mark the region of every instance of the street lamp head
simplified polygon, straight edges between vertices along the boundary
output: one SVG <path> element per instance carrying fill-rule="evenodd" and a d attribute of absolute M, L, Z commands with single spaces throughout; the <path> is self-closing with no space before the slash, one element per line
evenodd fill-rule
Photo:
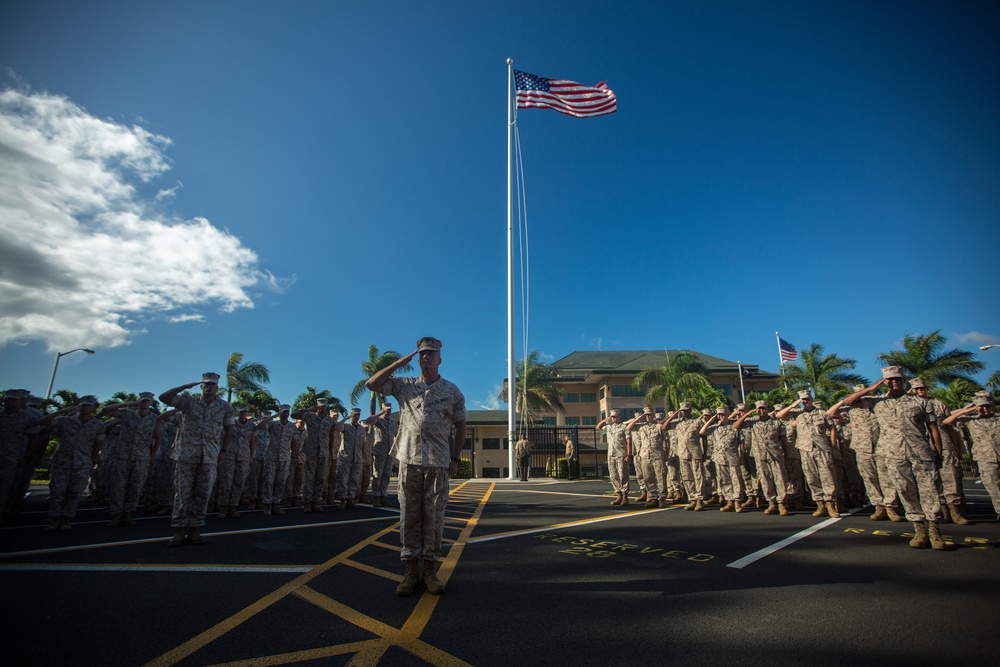
<path fill-rule="evenodd" d="M 89 354 L 95 354 L 95 351 L 91 349 L 87 348 L 85 348 L 82 350 Z"/>
<path fill-rule="evenodd" d="M 981 350 L 985 351 L 998 346 L 997 344 L 986 344 L 988 345 L 984 345 L 980 346 L 980 350 Z"/>

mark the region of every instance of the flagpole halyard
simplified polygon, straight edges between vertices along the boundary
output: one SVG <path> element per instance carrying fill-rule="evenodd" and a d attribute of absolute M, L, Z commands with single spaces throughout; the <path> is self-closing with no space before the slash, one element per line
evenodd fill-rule
<path fill-rule="evenodd" d="M 508 283 L 507 287 L 508 313 L 508 342 L 507 346 L 508 384 L 508 435 L 509 469 L 508 479 L 512 480 L 516 478 L 515 465 L 516 406 L 517 392 L 515 373 L 514 308 L 513 253 L 513 237 L 512 166 L 513 98 L 512 94 L 513 76 L 512 59 L 508 57 L 507 123 L 507 265 Z"/>

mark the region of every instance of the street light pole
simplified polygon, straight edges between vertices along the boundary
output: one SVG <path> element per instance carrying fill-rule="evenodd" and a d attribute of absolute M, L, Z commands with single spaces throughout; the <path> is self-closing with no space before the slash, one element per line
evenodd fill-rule
<path fill-rule="evenodd" d="M 83 351 L 89 354 L 95 354 L 94 350 L 87 348 L 78 348 L 67 352 L 57 353 L 45 398 L 46 400 L 50 399 L 55 377 L 61 357 L 79 351 Z"/>
<path fill-rule="evenodd" d="M 1000 344 L 987 344 L 989 345 L 984 345 L 980 346 L 980 350 L 986 351 L 987 350 L 994 348 L 1000 347 Z"/>

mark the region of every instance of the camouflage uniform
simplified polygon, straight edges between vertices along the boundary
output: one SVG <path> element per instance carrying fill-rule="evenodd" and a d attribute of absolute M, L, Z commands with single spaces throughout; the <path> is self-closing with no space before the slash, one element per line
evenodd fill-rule
<path fill-rule="evenodd" d="M 354 425 L 347 421 L 340 424 L 342 428 L 342 444 L 337 462 L 338 468 L 337 493 L 342 501 L 353 501 L 359 494 L 363 468 L 366 462 L 365 455 L 365 443 L 366 433 L 362 423 Z M 371 461 L 370 456 L 367 460 L 369 467 Z"/>
<path fill-rule="evenodd" d="M 247 488 L 247 499 L 251 509 L 262 503 L 263 484 L 266 461 L 271 440 L 269 431 L 265 429 L 257 429 L 257 434 L 253 459 L 251 463 Z"/>
<path fill-rule="evenodd" d="M 662 500 L 661 505 L 665 505 L 668 496 L 667 491 L 666 470 L 664 461 L 663 438 L 663 432 L 660 424 L 654 421 L 641 424 L 632 432 L 640 435 L 644 478 L 647 486 L 647 496 L 650 501 L 655 499 Z"/>
<path fill-rule="evenodd" d="M 331 503 L 336 499 L 340 497 L 337 489 L 339 476 L 338 463 L 339 456 L 343 446 L 343 438 L 342 433 L 338 431 L 334 431 L 333 438 L 333 448 L 330 456 L 329 469 L 326 484 L 324 488 L 325 502 Z"/>
<path fill-rule="evenodd" d="M 269 433 L 269 443 L 262 476 L 261 503 L 266 507 L 272 505 L 279 505 L 282 501 L 291 463 L 292 442 L 297 433 L 295 423 L 289 420 L 283 422 L 278 419 L 274 419 L 268 424 L 267 429 Z"/>
<path fill-rule="evenodd" d="M 704 481 L 702 462 L 704 455 L 701 444 L 701 437 L 699 433 L 701 423 L 699 419 L 691 417 L 676 419 L 670 423 L 669 428 L 673 430 L 672 441 L 680 459 L 680 466 L 681 476 L 689 501 L 703 500 Z"/>
<path fill-rule="evenodd" d="M 389 377 L 381 387 L 382 394 L 395 397 L 399 406 L 401 418 L 397 440 L 397 457 L 400 463 L 399 481 L 401 560 L 422 559 L 426 562 L 440 560 L 445 508 L 448 500 L 448 476 L 452 449 L 449 443 L 453 424 L 467 419 L 464 396 L 457 386 L 441 377 L 429 385 L 418 378 L 401 378 Z"/>
<path fill-rule="evenodd" d="M 300 430 L 296 427 L 296 432 L 293 438 L 293 449 L 296 453 L 290 462 L 289 471 L 287 478 L 284 495 L 290 506 L 297 506 L 303 499 L 304 476 L 306 461 L 306 455 L 304 448 L 308 436 L 307 429 Z"/>
<path fill-rule="evenodd" d="M 607 437 L 608 447 L 608 462 L 610 479 L 614 492 L 628 494 L 630 485 L 630 478 L 628 464 L 624 459 L 627 453 L 626 436 L 626 425 L 620 422 L 616 423 L 608 423 L 604 428 Z"/>
<path fill-rule="evenodd" d="M 788 475 L 781 439 L 781 422 L 772 416 L 762 419 L 758 417 L 749 418 L 752 443 L 751 453 L 757 464 L 758 475 L 765 498 L 772 503 L 784 503 L 787 497 Z"/>
<path fill-rule="evenodd" d="M 735 501 L 741 499 L 744 495 L 743 479 L 740 472 L 739 433 L 732 423 L 726 422 L 710 426 L 707 432 L 707 438 L 713 442 L 712 449 L 712 454 L 716 469 L 720 493 L 728 501 Z"/>
<path fill-rule="evenodd" d="M 790 500 L 800 505 L 805 499 L 805 482 L 801 456 L 797 446 L 797 425 L 791 420 L 781 422 L 788 444 L 788 449 L 786 453 L 786 467 L 788 474 L 786 500 Z"/>
<path fill-rule="evenodd" d="M 171 455 L 174 462 L 174 495 L 171 525 L 174 529 L 199 528 L 204 525 L 208 502 L 216 476 L 218 459 L 221 448 L 225 427 L 235 423 L 235 413 L 230 404 L 218 397 L 210 402 L 190 396 L 178 395 L 173 398 L 171 405 L 185 416 Z"/>
<path fill-rule="evenodd" d="M 136 410 L 124 409 L 120 411 L 120 430 L 116 447 L 116 463 L 109 478 L 108 498 L 110 502 L 110 512 L 113 516 L 137 511 L 140 495 L 144 487 L 148 473 L 154 440 L 160 429 L 159 415 L 152 412 L 142 415 Z"/>
<path fill-rule="evenodd" d="M 161 424 L 161 441 L 160 446 L 156 453 L 153 468 L 151 494 L 154 504 L 162 508 L 171 507 L 173 500 L 173 486 L 174 466 L 172 455 L 177 435 L 179 431 L 178 427 L 172 420 Z M 179 412 L 172 418 L 180 419 Z"/>
<path fill-rule="evenodd" d="M 939 399 L 927 398 L 934 412 L 939 426 L 942 449 L 942 456 L 941 467 L 939 472 L 944 502 L 950 505 L 962 505 L 964 501 L 962 464 L 961 466 L 962 448 L 961 439 L 957 431 L 951 426 L 942 425 L 941 422 L 951 414 L 950 409 Z"/>
<path fill-rule="evenodd" d="M 374 436 L 371 427 L 365 424 L 365 435 L 363 441 L 361 475 L 358 487 L 358 499 L 360 500 L 364 498 L 370 486 L 373 467 L 373 458 Z"/>
<path fill-rule="evenodd" d="M 829 434 L 832 427 L 832 421 L 825 412 L 815 407 L 808 411 L 799 411 L 794 414 L 797 434 L 796 447 L 801 452 L 804 475 L 814 501 L 830 502 L 835 500 L 836 492 L 835 475 L 831 453 L 831 443 Z"/>
<path fill-rule="evenodd" d="M 309 503 L 319 503 L 323 502 L 324 487 L 329 470 L 330 460 L 330 433 L 336 423 L 334 419 L 327 415 L 321 416 L 314 412 L 306 412 L 301 415 L 307 427 L 305 443 L 300 452 L 305 458 L 305 462 L 302 495 L 303 501 Z"/>
<path fill-rule="evenodd" d="M 938 522 L 943 518 L 939 497 L 940 480 L 935 464 L 935 455 L 930 440 L 930 433 L 927 424 L 937 422 L 934 410 L 926 400 L 907 394 L 894 398 L 886 394 L 872 398 L 874 403 L 873 412 L 879 424 L 879 451 L 885 458 L 889 473 L 906 513 L 907 519 L 915 523 L 925 521 Z"/>
<path fill-rule="evenodd" d="M 17 486 L 18 468 L 26 454 L 31 437 L 36 435 L 40 432 L 39 419 L 34 413 L 26 409 L 18 409 L 13 412 L 0 411 L 0 501 L 6 501 Z"/>
<path fill-rule="evenodd" d="M 398 423 L 390 418 L 379 418 L 372 425 L 375 435 L 375 442 L 373 448 L 373 455 L 375 466 L 375 472 L 372 482 L 372 494 L 376 501 L 386 498 L 394 459 L 389 455 L 398 430 Z"/>
<path fill-rule="evenodd" d="M 50 462 L 50 493 L 48 515 L 50 521 L 61 519 L 67 521 L 73 518 L 94 463 L 96 451 L 105 439 L 105 425 L 93 417 L 85 421 L 76 416 L 62 416 L 54 418 L 51 433 L 58 443 Z"/>
<path fill-rule="evenodd" d="M 218 463 L 218 487 L 217 502 L 224 508 L 237 506 L 249 473 L 251 465 L 251 442 L 254 436 L 258 431 L 254 422 L 249 419 L 242 421 L 238 419 L 234 422 L 231 441 L 222 462 Z"/>
<path fill-rule="evenodd" d="M 978 414 L 961 416 L 956 419 L 967 427 L 972 440 L 972 455 L 978 464 L 982 484 L 990 496 L 995 511 L 1000 518 L 1000 417 L 995 413 L 987 417 L 983 417 Z"/>

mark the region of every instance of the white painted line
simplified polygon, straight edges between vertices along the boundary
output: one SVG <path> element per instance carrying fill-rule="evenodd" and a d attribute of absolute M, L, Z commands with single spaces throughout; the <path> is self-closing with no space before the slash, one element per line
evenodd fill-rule
<path fill-rule="evenodd" d="M 56 553 L 61 553 L 84 550 L 113 547 L 153 543 L 165 543 L 169 538 L 169 534 L 161 537 L 78 545 L 16 552 L 0 552 L 0 558 L 11 558 Z M 275 532 L 289 530 L 295 530 L 342 525 L 357 524 L 390 520 L 399 520 L 395 513 L 388 516 L 352 520 L 290 525 L 241 530 L 201 533 L 205 538 L 213 537 Z"/>
<path fill-rule="evenodd" d="M 93 565 L 71 564 L 10 564 L 0 566 L 0 571 L 74 571 L 97 572 L 169 572 L 256 573 L 300 574 L 311 571 L 315 566 L 262 566 L 258 567 L 250 566 L 205 566 L 193 565 L 189 566 L 177 565 L 136 565 L 114 564 Z"/>
<path fill-rule="evenodd" d="M 637 516 L 680 509 L 676 507 L 669 507 L 667 508 L 646 510 L 639 512 L 630 512 L 626 514 L 599 518 L 595 519 L 556 524 L 538 528 L 520 531 L 516 531 L 484 536 L 467 540 L 467 544 L 478 543 L 516 537 L 549 531 L 598 523 L 628 518 L 633 518 Z"/>
<path fill-rule="evenodd" d="M 725 567 L 740 569 L 755 562 L 820 530 L 839 521 L 839 518 L 831 518 L 822 522 L 758 551 L 730 563 Z"/>

